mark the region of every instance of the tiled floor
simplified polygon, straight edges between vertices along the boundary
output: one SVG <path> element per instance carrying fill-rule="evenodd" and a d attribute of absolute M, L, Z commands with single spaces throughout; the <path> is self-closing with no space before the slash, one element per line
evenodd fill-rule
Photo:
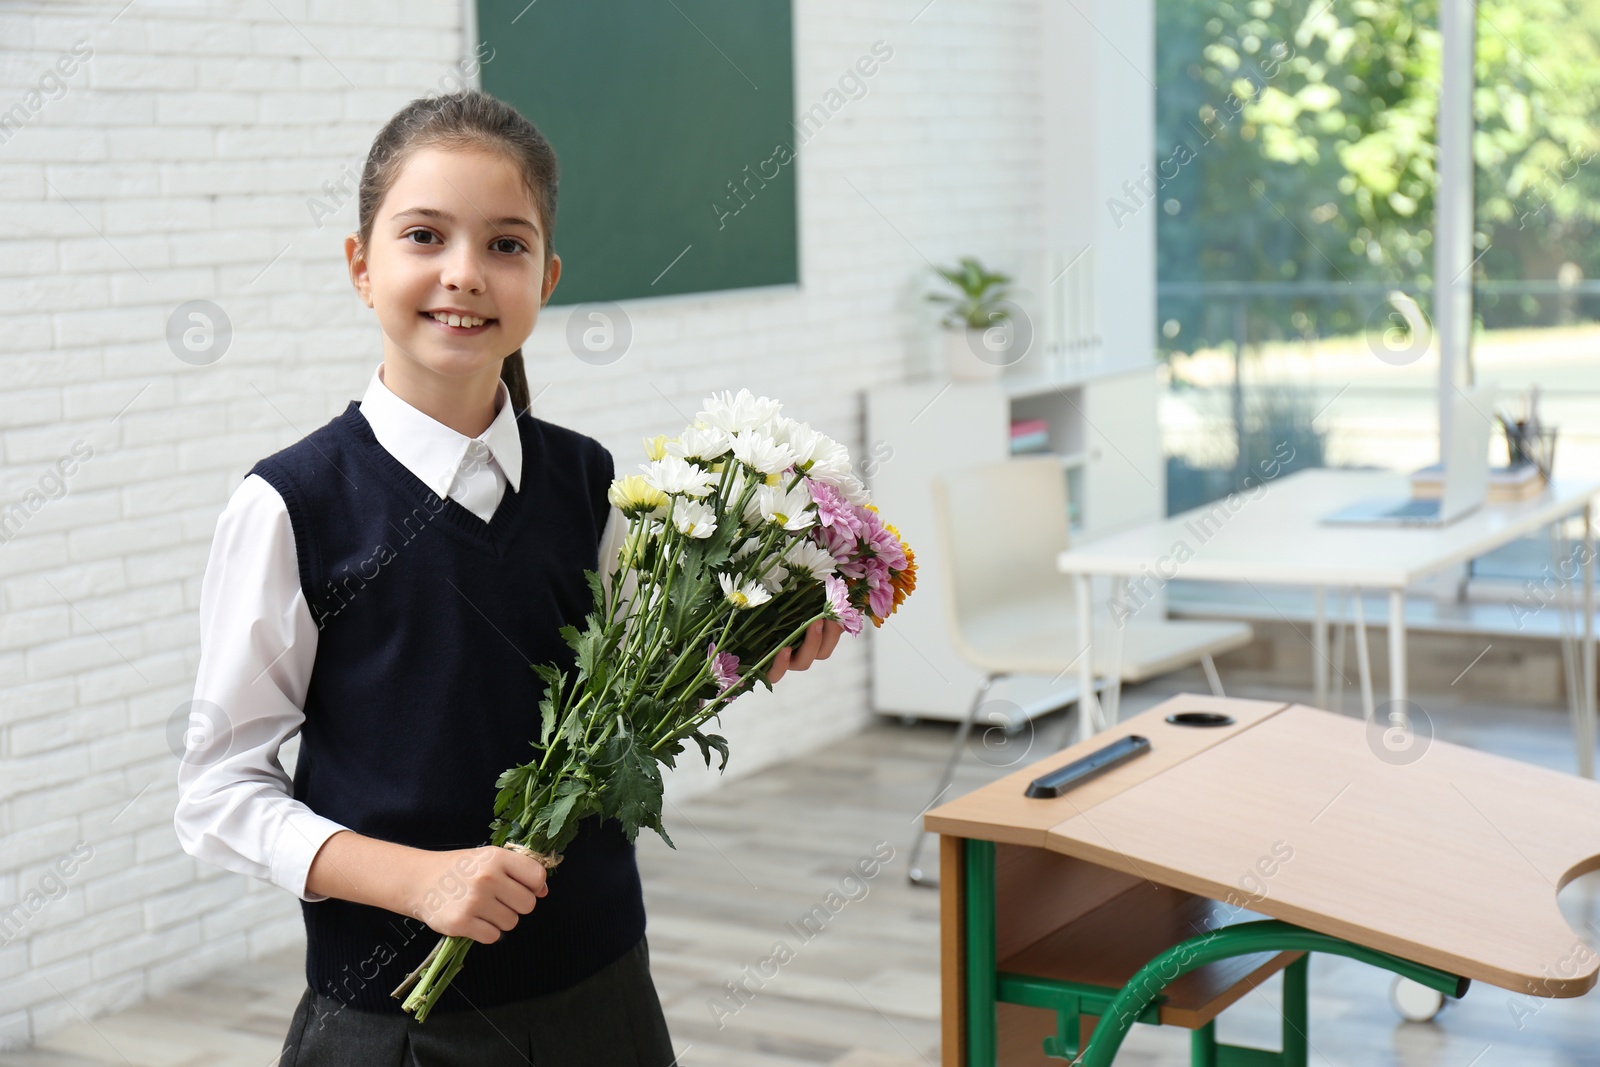
<path fill-rule="evenodd" d="M 938 1063 L 937 895 L 905 883 L 906 855 L 914 823 L 951 739 L 949 726 L 882 724 L 815 755 L 764 772 L 665 813 L 679 850 L 671 852 L 651 834 L 641 838 L 653 968 L 683 1067 L 916 1067 Z M 1480 984 L 1432 1024 L 1402 1024 L 1388 1004 L 1386 974 L 1347 961 L 1318 955 L 1311 970 L 1312 1063 L 1318 1067 L 1593 1067 L 1600 1064 L 1600 993 L 1576 1000 L 1531 1002 Z M 0 1067 L 98 1067 L 109 1064 L 169 1067 L 272 1067 L 302 984 L 301 955 L 297 949 L 132 1009 L 59 1032 L 28 1053 L 0 1054 Z M 1567 721 L 1561 713 L 1479 706 L 1428 698 L 1438 736 L 1566 770 L 1573 766 Z M 1006 748 L 972 749 L 957 788 L 970 788 L 1052 748 L 1062 730 L 1059 714 Z M 1280 1023 L 1275 985 L 1231 1008 L 1220 1024 L 1222 1039 L 1273 1048 Z M 1117 1062 L 1130 1066 L 1188 1063 L 1186 1033 L 1139 1026 Z M 1600 873 L 1573 882 L 1560 896 L 1570 922 L 1591 944 L 1600 942 Z M 795 952 L 745 1005 L 727 999 L 725 985 L 754 972 L 781 939 Z M 836 889 L 851 898 L 811 940 L 801 940 L 789 925 Z M 1175 691 L 1204 689 L 1199 676 L 1178 675 L 1124 694 L 1127 715 Z M 881 843 L 896 853 L 881 874 L 864 884 L 841 883 L 847 870 Z"/>

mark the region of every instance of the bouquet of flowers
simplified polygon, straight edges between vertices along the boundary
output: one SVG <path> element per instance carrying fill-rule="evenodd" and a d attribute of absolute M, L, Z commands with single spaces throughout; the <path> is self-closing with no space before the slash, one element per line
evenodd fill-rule
<path fill-rule="evenodd" d="M 576 654 L 573 674 L 549 665 L 531 665 L 545 683 L 534 762 L 509 768 L 498 779 L 491 843 L 534 856 L 553 869 L 584 818 L 596 814 L 619 820 L 630 841 L 646 826 L 672 844 L 661 822 L 663 786 L 659 764 L 670 766 L 692 741 L 710 766 L 713 749 L 723 770 L 728 760 L 727 740 L 704 729 L 729 703 L 759 682 L 771 690 L 766 668 L 817 619 L 835 619 L 852 636 L 887 619 L 915 586 L 915 559 L 892 525 L 883 522 L 840 443 L 780 413 L 779 402 L 744 391 L 709 396 L 693 424 L 677 436 L 647 438 L 644 472 L 614 479 L 608 497 L 629 522 L 608 589 L 595 571 L 586 572 L 595 601 L 583 631 L 568 625 L 560 631 Z M 447 935 L 392 994 L 421 1022 L 463 964 L 473 938 Z"/>

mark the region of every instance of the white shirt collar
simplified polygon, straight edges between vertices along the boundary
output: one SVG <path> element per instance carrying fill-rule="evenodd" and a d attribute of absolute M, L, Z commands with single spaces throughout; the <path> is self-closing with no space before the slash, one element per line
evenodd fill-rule
<path fill-rule="evenodd" d="M 497 381 L 496 414 L 488 428 L 476 438 L 470 438 L 439 422 L 397 396 L 383 383 L 381 361 L 370 379 L 359 408 L 365 416 L 378 443 L 440 497 L 446 497 L 473 441 L 482 441 L 514 490 L 519 490 L 523 456 L 520 435 L 505 382 Z"/>

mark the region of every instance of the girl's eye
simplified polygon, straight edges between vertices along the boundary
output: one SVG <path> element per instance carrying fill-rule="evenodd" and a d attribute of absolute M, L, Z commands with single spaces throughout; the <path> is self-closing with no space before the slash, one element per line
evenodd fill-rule
<path fill-rule="evenodd" d="M 498 251 L 510 254 L 515 254 L 526 250 L 526 245 L 518 239 L 503 237 L 495 240 L 494 245 Z M 502 247 L 507 245 L 511 247 Z"/>
<path fill-rule="evenodd" d="M 438 236 L 431 231 L 424 229 L 418 229 L 406 233 L 402 235 L 402 239 L 427 238 L 430 240 L 413 241 L 413 243 L 425 244 L 433 244 L 432 239 Z"/>

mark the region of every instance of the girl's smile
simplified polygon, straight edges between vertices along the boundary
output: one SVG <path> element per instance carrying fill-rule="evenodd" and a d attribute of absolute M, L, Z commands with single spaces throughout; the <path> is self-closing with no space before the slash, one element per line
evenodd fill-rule
<path fill-rule="evenodd" d="M 486 331 L 497 323 L 495 319 L 476 315 L 455 307 L 433 309 L 418 313 L 440 325 L 452 335 L 463 336 L 473 336 Z"/>

